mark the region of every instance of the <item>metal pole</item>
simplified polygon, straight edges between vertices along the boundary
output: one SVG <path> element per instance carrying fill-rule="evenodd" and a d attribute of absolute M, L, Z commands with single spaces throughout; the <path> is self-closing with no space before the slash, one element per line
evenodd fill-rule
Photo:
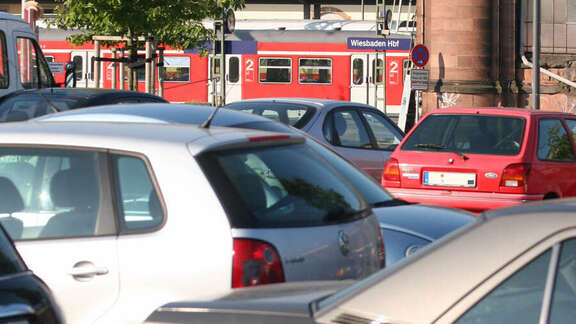
<path fill-rule="evenodd" d="M 113 68 L 113 72 L 111 80 L 111 87 L 112 89 L 116 89 L 117 87 L 117 76 L 118 64 L 117 62 L 113 62 L 112 64 Z M 112 48 L 112 55 L 113 59 L 117 59 L 117 52 L 116 48 Z"/>
<path fill-rule="evenodd" d="M 220 83 L 221 89 L 220 96 L 221 94 L 219 106 L 224 106 L 225 104 L 226 93 L 225 90 L 226 81 L 225 64 L 225 49 L 224 47 L 225 43 L 224 22 L 222 19 L 222 22 L 220 26 L 221 38 L 221 46 L 220 53 L 221 51 L 220 60 Z"/>
<path fill-rule="evenodd" d="M 151 41 L 150 37 L 147 37 L 145 44 L 145 93 L 151 93 L 151 58 L 152 56 Z"/>
<path fill-rule="evenodd" d="M 95 50 L 96 60 L 95 59 L 93 64 L 94 77 L 94 87 L 99 89 L 100 85 L 100 60 L 99 62 L 100 56 L 100 42 L 101 41 L 98 40 L 94 41 L 95 46 Z"/>
<path fill-rule="evenodd" d="M 540 64 L 541 30 L 541 0 L 533 0 L 533 51 L 532 86 L 533 104 L 532 102 L 533 109 L 538 110 L 540 109 Z"/>
<path fill-rule="evenodd" d="M 361 19 L 364 20 L 365 18 L 364 12 L 365 14 L 364 8 L 365 10 L 364 5 L 364 0 L 361 0 Z"/>
<path fill-rule="evenodd" d="M 125 54 L 124 49 L 121 49 L 120 56 L 120 57 L 122 60 L 119 64 L 119 78 L 120 88 L 121 90 L 125 90 L 124 76 L 125 74 L 125 68 L 123 60 L 125 58 Z"/>

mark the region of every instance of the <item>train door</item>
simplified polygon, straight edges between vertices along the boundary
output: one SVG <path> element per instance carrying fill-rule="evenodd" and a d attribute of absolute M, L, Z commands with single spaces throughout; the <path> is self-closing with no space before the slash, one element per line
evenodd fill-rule
<path fill-rule="evenodd" d="M 385 90 L 383 74 L 383 69 L 375 68 L 384 66 L 384 57 L 381 53 L 376 60 L 376 55 L 371 53 L 367 53 L 365 54 L 357 54 L 351 55 L 351 60 L 350 101 L 369 104 L 377 107 L 382 110 L 384 110 L 384 94 Z M 376 95 L 375 91 L 379 91 Z"/>
<path fill-rule="evenodd" d="M 72 51 L 71 54 L 72 62 L 74 62 L 76 67 L 75 73 L 76 77 L 76 87 L 81 88 L 87 88 L 94 87 L 93 71 L 92 60 L 94 56 L 93 51 Z"/>
<path fill-rule="evenodd" d="M 241 100 L 242 98 L 242 74 L 241 55 L 235 55 L 232 54 L 226 55 L 225 60 L 224 73 L 226 82 L 225 85 L 225 103 L 229 103 Z M 214 103 L 214 97 L 221 95 L 221 83 L 220 58 L 219 54 L 215 57 L 210 54 L 209 64 L 208 93 L 208 102 L 212 104 Z"/>

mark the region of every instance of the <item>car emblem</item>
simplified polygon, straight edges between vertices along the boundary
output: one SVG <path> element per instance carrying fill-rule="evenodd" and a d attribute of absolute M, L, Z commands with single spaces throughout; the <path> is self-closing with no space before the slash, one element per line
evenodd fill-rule
<path fill-rule="evenodd" d="M 485 172 L 485 177 L 487 178 L 494 179 L 498 177 L 498 174 L 493 172 L 487 172 L 486 174 Z"/>
<path fill-rule="evenodd" d="M 348 235 L 343 231 L 339 231 L 338 236 L 338 243 L 341 253 L 345 256 L 347 256 L 349 254 L 350 250 L 350 241 Z"/>

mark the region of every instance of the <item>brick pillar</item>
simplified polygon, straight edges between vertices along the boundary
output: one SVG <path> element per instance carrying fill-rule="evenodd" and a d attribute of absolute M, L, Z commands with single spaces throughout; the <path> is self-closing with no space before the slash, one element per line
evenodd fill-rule
<path fill-rule="evenodd" d="M 418 8 L 424 14 L 418 18 L 425 20 L 423 24 L 419 24 L 417 41 L 422 42 L 430 49 L 430 60 L 425 68 L 430 70 L 430 89 L 423 94 L 423 112 L 435 109 L 455 106 L 464 107 L 492 106 L 499 104 L 498 93 L 500 92 L 498 82 L 499 73 L 492 68 L 494 63 L 499 64 L 497 52 L 498 48 L 498 16 L 495 20 L 495 4 L 507 0 L 465 0 L 455 1 L 423 0 Z"/>

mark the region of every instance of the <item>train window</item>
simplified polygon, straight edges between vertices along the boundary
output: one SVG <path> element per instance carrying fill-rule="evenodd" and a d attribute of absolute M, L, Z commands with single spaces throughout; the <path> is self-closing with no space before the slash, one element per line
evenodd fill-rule
<path fill-rule="evenodd" d="M 377 60 L 372 60 L 372 76 L 377 76 L 375 80 L 376 80 L 376 83 L 380 84 L 383 82 L 383 74 L 384 66 L 383 61 L 382 59 L 378 59 L 376 64 L 373 63 Z M 375 83 L 374 80 L 374 78 L 372 78 L 372 83 Z"/>
<path fill-rule="evenodd" d="M 220 75 L 220 59 L 215 57 L 213 58 L 212 58 L 211 77 L 212 81 L 213 80 L 219 79 Z"/>
<path fill-rule="evenodd" d="M 164 59 L 164 73 L 165 77 L 164 81 L 169 82 L 190 82 L 190 57 L 186 57 L 166 56 Z"/>
<path fill-rule="evenodd" d="M 353 84 L 358 85 L 364 84 L 363 83 L 364 75 L 363 77 L 364 69 L 364 60 L 360 58 L 355 58 L 353 61 L 353 81 L 352 79 Z"/>
<path fill-rule="evenodd" d="M 35 40 L 23 37 L 17 37 L 18 55 L 18 65 L 20 76 L 20 80 L 24 88 L 42 88 L 51 86 L 53 82 L 49 68 Z"/>
<path fill-rule="evenodd" d="M 9 84 L 8 66 L 8 62 L 5 33 L 4 35 L 4 33 L 0 31 L 0 88 L 8 88 Z"/>
<path fill-rule="evenodd" d="M 332 84 L 332 60 L 327 58 L 299 58 L 299 82 L 307 84 Z"/>
<path fill-rule="evenodd" d="M 82 80 L 83 76 L 83 60 L 82 56 L 77 55 L 75 56 L 74 56 L 72 60 L 75 65 L 75 73 L 76 81 L 78 81 Z"/>
<path fill-rule="evenodd" d="M 230 57 L 228 67 L 228 81 L 232 83 L 235 83 L 239 81 L 239 58 L 237 57 Z"/>
<path fill-rule="evenodd" d="M 291 83 L 292 60 L 289 58 L 259 58 L 259 81 L 262 83 Z"/>
<path fill-rule="evenodd" d="M 403 76 L 402 80 L 405 80 L 407 72 L 411 69 L 411 61 L 410 59 L 406 59 L 404 60 L 403 61 Z"/>

